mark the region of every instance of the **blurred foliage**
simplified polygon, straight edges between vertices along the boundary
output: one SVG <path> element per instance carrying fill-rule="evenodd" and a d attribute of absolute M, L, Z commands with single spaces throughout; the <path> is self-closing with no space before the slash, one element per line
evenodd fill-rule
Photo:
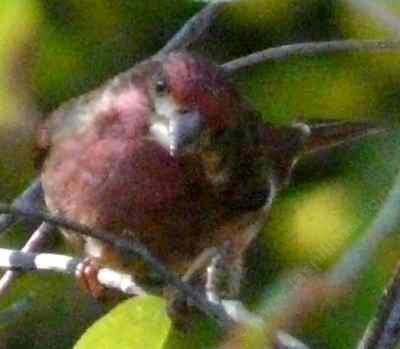
<path fill-rule="evenodd" d="M 219 332 L 215 324 L 210 321 L 204 321 L 203 317 L 199 318 L 191 324 L 190 330 L 182 330 L 174 327 L 167 313 L 165 300 L 161 298 L 152 296 L 146 296 L 131 299 L 121 303 L 87 330 L 74 347 L 74 349 L 104 348 L 137 349 L 145 348 L 164 349 L 184 349 L 188 348 L 195 349 L 206 348 L 214 344 L 219 336 Z M 113 333 L 118 335 L 109 335 Z"/>
<path fill-rule="evenodd" d="M 182 24 L 204 4 L 198 1 L 180 0 L 116 0 L 111 2 L 103 0 L 3 0 L 0 4 L 0 115 L 0 190 L 3 200 L 11 200 L 28 182 L 34 174 L 31 149 L 35 124 L 48 112 L 69 98 L 85 92 L 157 51 Z M 293 185 L 277 201 L 271 213 L 270 224 L 260 238 L 255 256 L 249 256 L 248 280 L 244 285 L 244 295 L 254 308 L 273 292 L 279 293 L 278 276 L 296 267 L 302 266 L 324 271 L 347 249 L 360 238 L 381 205 L 399 167 L 400 148 L 398 132 L 384 137 L 378 136 L 316 156 L 305 159 L 295 173 Z M 296 119 L 373 119 L 379 122 L 397 125 L 400 118 L 400 52 L 325 55 L 264 64 L 241 72 L 235 76 L 238 88 L 258 108 L 265 119 L 276 124 L 284 124 Z M 241 2 L 228 10 L 192 49 L 220 63 L 264 48 L 295 42 L 349 38 L 385 38 L 388 32 L 380 22 L 361 15 L 342 2 L 331 0 L 253 0 Z M 7 309 L 29 297 L 31 305 L 12 321 L 0 326 L 0 348 L 70 348 L 95 319 L 107 311 L 77 290 L 71 278 L 43 274 L 23 276 L 9 296 L 1 301 L 1 309 Z M 350 298 L 331 304 L 295 329 L 295 334 L 315 348 L 347 348 L 354 345 L 374 312 L 383 287 L 400 255 L 398 238 L 382 246 L 382 253 L 373 260 L 370 269 L 354 287 Z M 113 338 L 120 333 L 120 324 L 111 329 L 112 316 L 133 316 L 135 321 L 127 318 L 124 331 L 155 343 L 168 332 L 168 321 L 162 313 L 163 305 L 161 300 L 134 300 L 124 315 L 118 315 L 118 308 L 90 330 L 77 346 L 81 348 L 100 347 L 90 343 L 91 331 L 101 331 L 107 341 L 107 330 Z M 2 245 L 15 244 L 25 239 L 21 227 L 2 239 Z M 180 339 L 178 334 L 172 342 L 182 340 L 186 347 L 199 347 L 190 342 L 191 338 Z M 400 4 L 387 0 L 386 4 L 400 15 Z M 138 321 L 143 322 L 143 327 L 136 326 Z M 150 344 L 146 348 L 161 346 Z"/>

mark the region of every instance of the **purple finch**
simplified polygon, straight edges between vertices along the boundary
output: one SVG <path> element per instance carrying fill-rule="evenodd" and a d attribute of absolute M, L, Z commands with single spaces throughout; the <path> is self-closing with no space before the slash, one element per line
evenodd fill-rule
<path fill-rule="evenodd" d="M 228 267 L 228 281 L 221 292 L 228 297 L 234 297 L 239 290 L 243 256 L 249 245 L 265 223 L 267 211 L 275 194 L 288 183 L 291 170 L 298 157 L 304 153 L 360 136 L 375 129 L 367 123 L 331 123 L 312 126 L 302 123 L 277 128 L 263 122 L 259 113 L 241 96 L 221 69 L 207 61 L 184 52 L 174 52 L 164 56 L 150 59 L 119 75 L 98 89 L 66 104 L 54 112 L 39 133 L 38 142 L 46 157 L 42 169 L 42 179 L 46 203 L 50 211 L 95 229 L 114 232 L 139 240 L 157 257 L 171 269 L 182 276 L 196 256 L 209 247 L 223 249 L 224 262 Z M 140 261 L 126 256 L 115 248 L 100 241 L 64 231 L 65 236 L 88 256 L 113 267 L 131 271 L 141 280 L 149 279 L 151 274 Z"/>

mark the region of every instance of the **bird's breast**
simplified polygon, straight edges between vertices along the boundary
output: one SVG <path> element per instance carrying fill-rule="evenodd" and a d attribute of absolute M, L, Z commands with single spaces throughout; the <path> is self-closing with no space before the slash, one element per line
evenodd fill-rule
<path fill-rule="evenodd" d="M 183 172 L 176 160 L 170 157 L 166 151 L 152 142 L 141 139 L 129 139 L 109 138 L 99 139 L 93 142 L 86 142 L 78 137 L 77 139 L 69 138 L 55 148 L 46 162 L 42 175 L 46 195 L 51 198 L 52 205 L 72 219 L 76 219 L 90 225 L 95 224 L 100 221 L 106 222 L 108 217 L 114 220 L 127 219 L 127 211 L 134 220 L 132 210 L 147 212 L 155 211 L 173 205 L 178 198 L 185 195 L 185 181 Z M 89 211 L 93 213 L 88 216 L 97 216 L 83 219 L 83 215 Z"/>
<path fill-rule="evenodd" d="M 71 138 L 56 147 L 46 161 L 42 174 L 42 180 L 46 196 L 46 202 L 50 210 L 67 218 L 96 229 L 121 233 L 127 230 L 148 247 L 152 253 L 172 267 L 182 266 L 207 244 L 211 241 L 218 211 L 209 190 L 201 180 L 202 174 L 198 162 L 194 159 L 183 163 L 170 156 L 165 150 L 154 143 L 143 139 L 137 140 L 103 139 L 87 144 L 81 140 Z"/>

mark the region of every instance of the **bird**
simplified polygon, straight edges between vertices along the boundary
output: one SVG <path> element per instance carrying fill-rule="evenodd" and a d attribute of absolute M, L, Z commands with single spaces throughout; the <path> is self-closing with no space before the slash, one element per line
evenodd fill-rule
<path fill-rule="evenodd" d="M 183 276 L 195 258 L 208 248 L 220 249 L 225 273 L 218 291 L 223 297 L 234 298 L 239 294 L 243 275 L 243 261 L 249 247 L 267 222 L 268 211 L 276 195 L 289 184 L 294 164 L 304 155 L 377 132 L 380 128 L 369 122 L 326 122 L 316 123 L 298 122 L 285 126 L 275 126 L 264 120 L 261 115 L 237 89 L 229 76 L 218 66 L 205 58 L 187 51 L 175 51 L 167 54 L 153 56 L 111 79 L 95 90 L 65 103 L 51 114 L 37 132 L 37 158 L 41 168 L 41 178 L 47 207 L 50 212 L 94 229 L 121 235 L 125 238 L 140 241 L 157 258 L 179 276 Z M 140 259 L 99 240 L 62 229 L 65 239 L 84 255 L 101 264 L 132 273 L 140 283 L 150 283 L 155 275 Z"/>

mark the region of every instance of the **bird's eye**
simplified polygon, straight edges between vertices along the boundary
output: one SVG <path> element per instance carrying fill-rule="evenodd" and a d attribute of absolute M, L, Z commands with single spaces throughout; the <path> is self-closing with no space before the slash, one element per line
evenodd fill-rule
<path fill-rule="evenodd" d="M 225 134 L 226 136 L 226 131 L 225 129 L 221 129 L 221 130 L 216 131 L 214 135 L 217 138 L 222 138 Z"/>
<path fill-rule="evenodd" d="M 155 90 L 158 94 L 162 94 L 167 92 L 168 89 L 166 81 L 162 79 L 158 80 L 157 80 L 155 84 Z"/>
<path fill-rule="evenodd" d="M 191 110 L 187 109 L 181 109 L 180 112 L 181 115 L 186 115 L 191 113 Z"/>

